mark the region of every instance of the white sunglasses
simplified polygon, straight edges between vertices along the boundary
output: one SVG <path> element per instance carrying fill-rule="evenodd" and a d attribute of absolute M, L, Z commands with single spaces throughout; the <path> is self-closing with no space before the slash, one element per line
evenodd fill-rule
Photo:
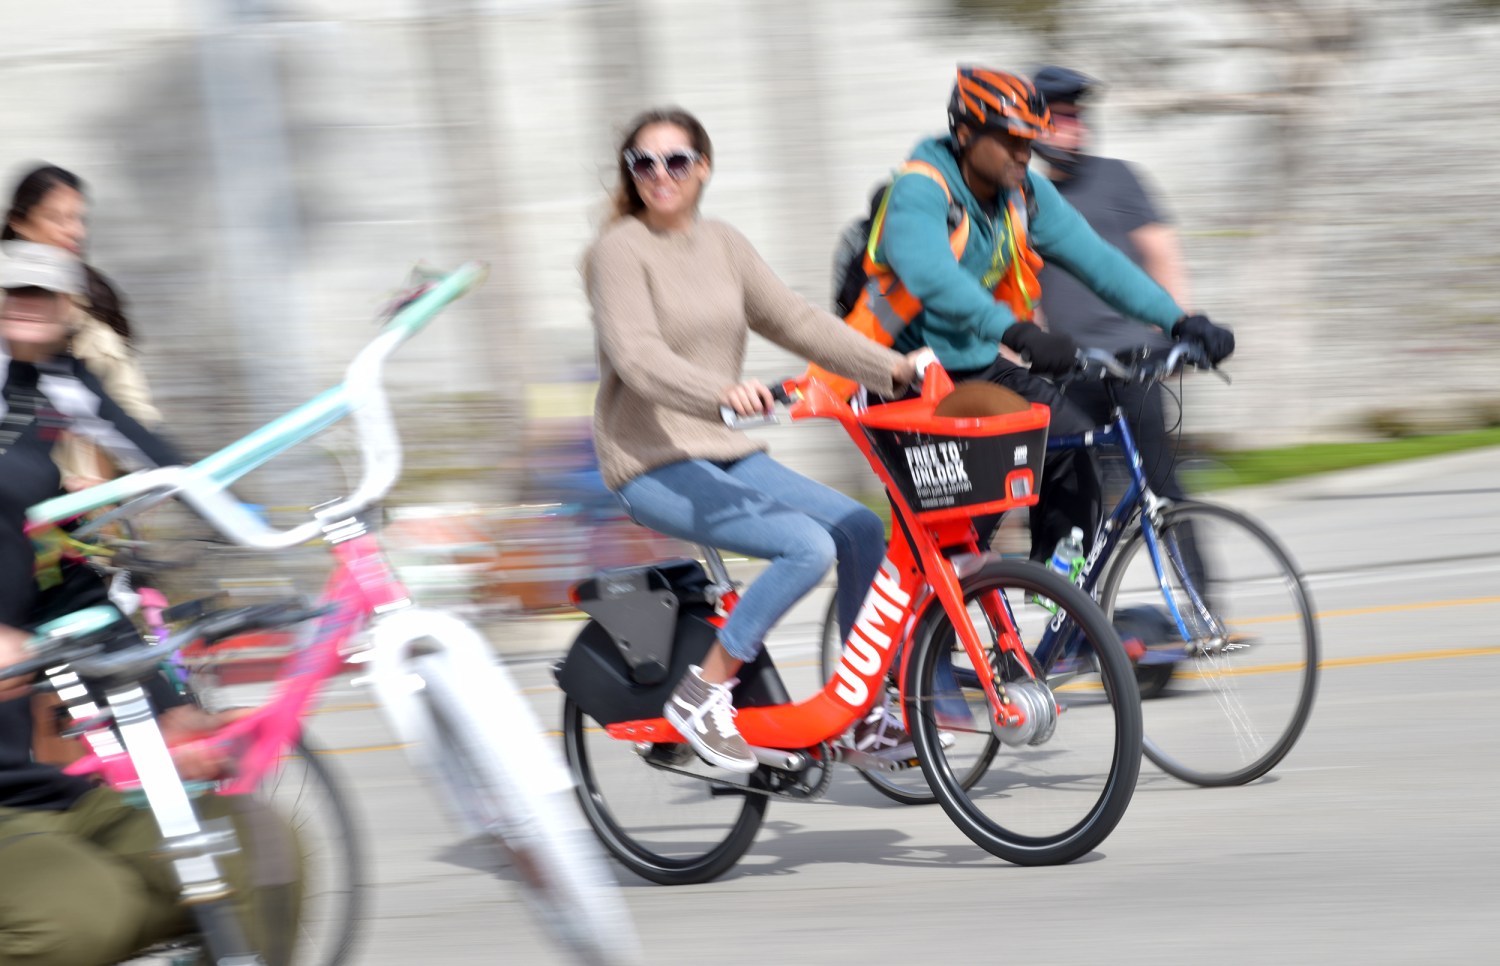
<path fill-rule="evenodd" d="M 645 181 L 655 180 L 659 176 L 658 172 L 663 171 L 674 180 L 681 181 L 688 177 L 693 167 L 702 157 L 698 152 L 688 148 L 678 148 L 667 152 L 663 155 L 647 150 L 633 148 L 625 151 L 623 157 L 625 164 L 634 180 Z"/>

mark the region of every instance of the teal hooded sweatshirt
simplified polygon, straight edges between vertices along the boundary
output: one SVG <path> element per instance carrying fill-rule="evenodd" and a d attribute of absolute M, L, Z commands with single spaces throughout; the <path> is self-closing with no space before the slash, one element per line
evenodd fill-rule
<path fill-rule="evenodd" d="M 990 270 L 997 244 L 1008 250 L 1002 197 L 997 207 L 987 208 L 978 201 L 962 179 L 952 138 L 926 139 L 915 148 L 911 159 L 928 162 L 941 172 L 955 201 L 964 204 L 972 223 L 963 256 L 955 262 L 949 242 L 948 201 L 941 186 L 929 177 L 912 173 L 897 178 L 892 187 L 876 258 L 890 267 L 902 284 L 922 303 L 923 309 L 896 339 L 895 348 L 907 352 L 925 345 L 932 348 L 941 364 L 949 370 L 973 370 L 988 366 L 997 358 L 999 337 L 1017 320 L 1008 305 L 997 301 L 980 280 Z M 1035 202 L 1028 226 L 1031 244 L 1042 258 L 1075 276 L 1121 314 L 1169 330 L 1185 314 L 1168 293 L 1120 251 L 1102 239 L 1046 178 L 1028 171 L 1028 188 Z"/>

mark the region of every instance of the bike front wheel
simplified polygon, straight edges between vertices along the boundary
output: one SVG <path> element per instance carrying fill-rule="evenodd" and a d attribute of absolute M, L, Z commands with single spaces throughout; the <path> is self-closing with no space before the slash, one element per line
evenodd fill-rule
<path fill-rule="evenodd" d="M 1266 774 L 1287 755 L 1307 724 L 1315 697 L 1319 655 L 1317 624 L 1310 596 L 1292 559 L 1263 527 L 1237 510 L 1197 501 L 1175 501 L 1161 510 L 1155 528 L 1157 568 L 1145 531 L 1137 524 L 1123 539 L 1101 584 L 1100 603 L 1112 620 L 1127 607 L 1150 607 L 1159 610 L 1161 626 L 1172 629 L 1167 640 L 1146 641 L 1147 660 L 1175 665 L 1159 696 L 1144 705 L 1145 754 L 1154 764 L 1180 780 L 1204 786 L 1242 785 Z M 1182 618 L 1187 634 L 1172 621 L 1173 610 Z"/>
<path fill-rule="evenodd" d="M 926 624 L 906 669 L 905 708 L 927 782 L 948 815 L 971 840 L 994 855 L 1024 866 L 1068 863 L 1096 848 L 1119 823 L 1132 797 L 1141 761 L 1141 710 L 1132 669 L 1116 633 L 1089 596 L 1043 566 L 1023 561 L 991 559 L 960 583 L 967 613 L 984 647 L 986 660 L 976 665 L 958 639 L 951 617 L 945 611 Z M 1088 662 L 1088 672 L 1049 682 L 1030 678 L 1000 643 L 1008 637 L 1032 655 L 1054 621 L 1077 628 L 1080 644 L 1098 657 Z M 997 670 L 1010 702 L 1025 711 L 1031 729 L 1001 729 L 1003 745 L 993 764 L 971 788 L 963 784 L 978 755 L 995 736 L 991 707 L 980 682 Z"/>
<path fill-rule="evenodd" d="M 293 828 L 302 860 L 302 896 L 293 962 L 315 966 L 337 966 L 351 961 L 357 927 L 363 913 L 367 887 L 361 843 L 347 798 L 326 761 L 303 736 L 279 763 L 277 769 L 265 778 L 255 793 Z"/>
<path fill-rule="evenodd" d="M 582 822 L 577 821 L 561 762 L 556 762 L 522 696 L 510 686 L 499 693 L 477 694 L 473 682 L 461 681 L 440 653 L 413 662 L 420 678 L 433 736 L 428 757 L 462 817 L 508 855 L 524 896 L 544 928 L 579 962 L 596 966 L 614 966 L 641 961 L 634 929 L 616 885 Z M 491 713 L 506 706 L 517 718 L 502 725 Z M 561 783 L 549 777 L 555 771 Z"/>

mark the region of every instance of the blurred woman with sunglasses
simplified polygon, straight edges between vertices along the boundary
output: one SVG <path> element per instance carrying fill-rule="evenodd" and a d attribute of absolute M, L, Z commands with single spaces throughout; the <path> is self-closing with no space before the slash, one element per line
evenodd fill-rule
<path fill-rule="evenodd" d="M 878 517 L 862 504 L 772 461 L 764 444 L 724 425 L 721 406 L 744 416 L 770 412 L 773 401 L 768 387 L 741 374 L 749 331 L 887 396 L 913 379 L 913 361 L 859 335 L 834 316 L 811 305 L 779 280 L 743 235 L 726 223 L 699 216 L 699 204 L 714 163 L 710 138 L 698 120 L 681 109 L 652 110 L 634 119 L 620 147 L 612 215 L 585 257 L 584 274 L 596 331 L 600 376 L 594 421 L 596 447 L 605 482 L 635 522 L 671 536 L 765 559 L 771 565 L 745 592 L 701 665 L 689 668 L 663 712 L 705 761 L 734 771 L 753 772 L 757 761 L 734 725 L 731 692 L 739 666 L 755 658 L 769 629 L 837 563 L 840 626 L 847 635 L 885 553 L 884 531 Z"/>

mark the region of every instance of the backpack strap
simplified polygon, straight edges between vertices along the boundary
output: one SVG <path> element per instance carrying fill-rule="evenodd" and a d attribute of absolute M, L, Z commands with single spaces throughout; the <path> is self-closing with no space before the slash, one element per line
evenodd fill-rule
<path fill-rule="evenodd" d="M 956 260 L 961 257 L 966 246 L 970 230 L 970 219 L 966 208 L 955 201 L 942 173 L 930 163 L 918 160 L 909 160 L 897 169 L 890 185 L 886 190 L 872 223 L 866 247 L 866 272 L 872 274 L 885 268 L 876 260 L 875 254 L 883 229 L 883 224 L 892 190 L 900 177 L 910 174 L 916 174 L 933 180 L 942 188 L 949 205 L 948 221 L 950 232 L 950 247 Z"/>

